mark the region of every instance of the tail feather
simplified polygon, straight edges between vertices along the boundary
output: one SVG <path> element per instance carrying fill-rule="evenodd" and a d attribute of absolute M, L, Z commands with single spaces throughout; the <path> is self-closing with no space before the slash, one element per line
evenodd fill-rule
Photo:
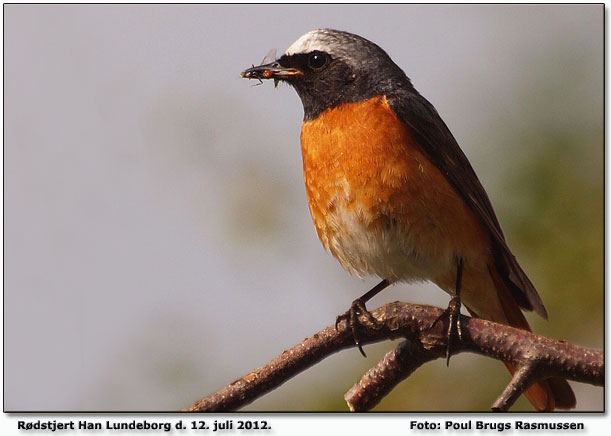
<path fill-rule="evenodd" d="M 566 410 L 575 408 L 576 404 L 576 398 L 574 393 L 572 389 L 568 383 L 565 379 L 557 378 L 551 378 L 546 380 L 549 385 L 555 399 L 555 408 L 562 409 Z"/>
<path fill-rule="evenodd" d="M 576 401 L 574 393 L 566 380 L 561 378 L 550 378 L 545 380 L 540 380 L 532 384 L 524 393 L 525 396 L 538 411 L 551 411 L 556 408 L 565 409 L 570 409 L 575 407 Z M 504 315 L 504 320 L 492 318 L 493 321 L 506 323 L 506 324 L 529 331 L 532 331 L 518 304 L 505 283 L 492 267 L 490 271 Z M 506 366 L 513 375 L 517 369 L 515 366 L 510 363 L 504 362 Z M 478 317 L 478 315 L 469 310 L 472 315 Z"/>

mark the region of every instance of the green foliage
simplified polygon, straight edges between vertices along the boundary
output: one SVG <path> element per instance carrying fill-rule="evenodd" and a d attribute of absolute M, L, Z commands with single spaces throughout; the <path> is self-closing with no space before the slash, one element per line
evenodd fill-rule
<path fill-rule="evenodd" d="M 573 338 L 583 345 L 602 346 L 603 325 L 604 265 L 604 184 L 602 131 L 597 135 L 591 132 L 575 132 L 568 134 L 549 132 L 535 144 L 525 138 L 522 143 L 529 144 L 528 150 L 517 150 L 516 154 L 524 151 L 522 160 L 505 183 L 505 208 L 512 208 L 503 215 L 503 223 L 512 245 L 542 296 L 547 307 L 550 318 L 550 323 L 538 323 L 537 330 L 555 337 Z"/>

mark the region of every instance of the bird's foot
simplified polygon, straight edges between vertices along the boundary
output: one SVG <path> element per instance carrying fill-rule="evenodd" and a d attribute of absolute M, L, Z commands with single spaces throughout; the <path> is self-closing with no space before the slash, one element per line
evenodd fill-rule
<path fill-rule="evenodd" d="M 335 324 L 335 328 L 337 331 L 339 323 L 345 320 L 352 332 L 355 344 L 357 345 L 360 352 L 364 357 L 367 357 L 362 347 L 362 345 L 359 339 L 358 330 L 358 326 L 362 324 L 361 320 L 359 319 L 359 315 L 364 315 L 368 322 L 377 328 L 380 324 L 366 308 L 365 303 L 362 298 L 360 298 L 353 301 L 349 310 L 341 315 L 337 316 Z"/>
<path fill-rule="evenodd" d="M 447 327 L 446 338 L 447 342 L 446 355 L 446 362 L 449 367 L 449 361 L 452 354 L 452 345 L 457 341 L 462 342 L 462 333 L 460 319 L 461 300 L 459 295 L 454 295 L 451 299 L 448 306 L 444 311 L 433 323 L 430 328 L 433 328 L 438 322 L 447 320 Z"/>

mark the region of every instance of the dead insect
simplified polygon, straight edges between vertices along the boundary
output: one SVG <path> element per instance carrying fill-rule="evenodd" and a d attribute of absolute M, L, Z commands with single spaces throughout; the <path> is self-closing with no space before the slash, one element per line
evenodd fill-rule
<path fill-rule="evenodd" d="M 251 86 L 258 86 L 263 84 L 263 81 L 258 77 L 251 77 L 251 75 L 249 75 L 245 77 L 248 77 L 249 79 L 249 80 L 254 78 L 254 79 L 258 80 L 258 83 L 256 83 L 253 85 Z M 251 64 L 253 69 L 254 68 L 255 68 L 254 64 Z"/>
<path fill-rule="evenodd" d="M 242 78 L 255 79 L 260 82 L 252 86 L 257 86 L 263 83 L 261 79 L 267 79 L 272 78 L 273 73 L 269 70 L 257 71 L 250 71 L 246 71 L 242 73 Z M 276 60 L 277 49 L 271 49 L 264 57 L 261 62 L 259 66 L 270 64 Z M 255 68 L 254 63 L 251 68 L 253 69 Z"/>

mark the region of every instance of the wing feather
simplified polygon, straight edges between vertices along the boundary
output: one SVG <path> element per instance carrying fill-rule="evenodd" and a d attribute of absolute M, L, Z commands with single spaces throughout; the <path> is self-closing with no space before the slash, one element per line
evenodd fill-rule
<path fill-rule="evenodd" d="M 526 310 L 533 310 L 547 320 L 547 313 L 541 299 L 534 286 L 520 266 L 508 246 L 491 203 L 486 193 L 467 158 L 446 125 L 433 106 L 413 88 L 396 98 L 388 97 L 389 104 L 397 115 L 414 133 L 427 156 L 446 176 L 457 191 L 481 220 L 488 230 L 494 243 L 495 261 L 519 306 Z"/>

